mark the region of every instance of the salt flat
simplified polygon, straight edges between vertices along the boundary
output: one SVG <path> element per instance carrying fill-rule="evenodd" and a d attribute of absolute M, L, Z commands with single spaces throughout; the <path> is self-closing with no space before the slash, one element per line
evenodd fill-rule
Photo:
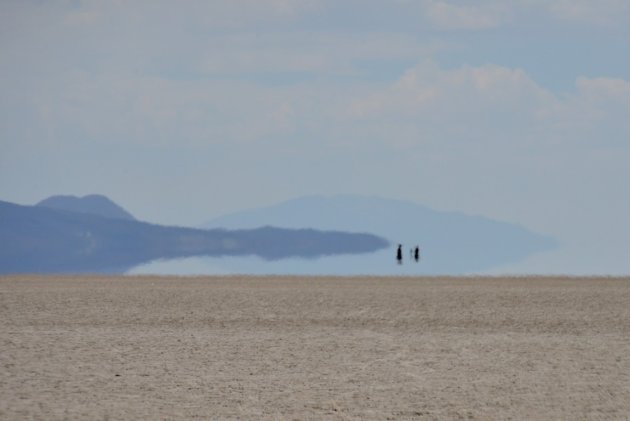
<path fill-rule="evenodd" d="M 324 419 L 630 419 L 630 278 L 417 278 L 217 277 L 185 278 L 163 277 L 0 276 L 0 419 Z"/>

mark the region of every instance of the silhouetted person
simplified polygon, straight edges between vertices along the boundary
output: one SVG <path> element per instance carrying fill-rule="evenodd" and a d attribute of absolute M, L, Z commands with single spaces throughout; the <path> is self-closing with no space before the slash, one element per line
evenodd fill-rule
<path fill-rule="evenodd" d="M 419 246 L 416 246 L 414 250 L 414 258 L 417 263 L 420 259 L 420 251 Z"/>
<path fill-rule="evenodd" d="M 398 265 L 399 264 L 402 264 L 402 245 L 399 244 L 398 247 L 396 256 Z"/>

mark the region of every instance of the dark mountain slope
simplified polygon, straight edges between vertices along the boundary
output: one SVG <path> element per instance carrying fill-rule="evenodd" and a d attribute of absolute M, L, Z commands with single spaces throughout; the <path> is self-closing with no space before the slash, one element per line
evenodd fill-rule
<path fill-rule="evenodd" d="M 44 207 L 61 210 L 84 213 L 111 218 L 130 220 L 136 220 L 131 214 L 105 196 L 93 194 L 82 197 L 59 195 L 52 196 L 37 203 L 36 206 Z"/>
<path fill-rule="evenodd" d="M 387 246 L 387 241 L 374 235 L 271 228 L 229 231 L 222 229 L 207 230 L 154 225 L 142 222 L 101 217 L 89 214 L 56 210 L 38 206 L 23 206 L 0 201 L 0 273 L 33 272 L 118 272 L 150 260 L 203 255 L 213 256 L 236 255 L 257 255 L 267 259 L 277 259 L 287 257 L 315 257 L 334 254 L 371 252 Z"/>

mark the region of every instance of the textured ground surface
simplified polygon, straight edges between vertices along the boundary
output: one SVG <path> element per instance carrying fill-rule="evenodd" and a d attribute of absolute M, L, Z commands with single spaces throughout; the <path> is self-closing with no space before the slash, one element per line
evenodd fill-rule
<path fill-rule="evenodd" d="M 251 419 L 630 419 L 630 279 L 464 278 L 302 278 L 0 277 L 0 419 L 187 419 L 192 418 Z"/>

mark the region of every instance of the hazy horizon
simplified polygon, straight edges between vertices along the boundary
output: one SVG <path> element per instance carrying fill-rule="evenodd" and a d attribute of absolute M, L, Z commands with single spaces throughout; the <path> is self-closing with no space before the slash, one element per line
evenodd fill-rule
<path fill-rule="evenodd" d="M 507 3 L 499 0 L 344 1 L 318 0 L 249 0 L 103 2 L 89 1 L 24 1 L 0 2 L 0 200 L 30 205 L 53 195 L 104 194 L 140 219 L 159 224 L 196 226 L 221 215 L 270 205 L 303 196 L 348 194 L 383 197 L 518 224 L 559 241 L 558 249 L 500 270 L 521 273 L 629 274 L 630 144 L 630 3 L 617 0 L 519 0 Z"/>

